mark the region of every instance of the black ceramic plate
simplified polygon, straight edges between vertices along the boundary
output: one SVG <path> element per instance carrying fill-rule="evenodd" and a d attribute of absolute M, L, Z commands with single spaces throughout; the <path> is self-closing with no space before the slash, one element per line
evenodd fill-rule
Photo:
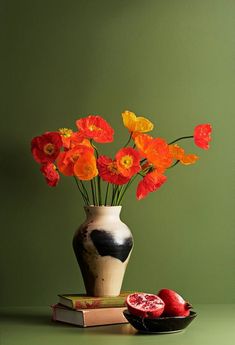
<path fill-rule="evenodd" d="M 195 311 L 190 311 L 190 315 L 186 317 L 177 316 L 175 317 L 160 317 L 152 319 L 146 318 L 142 318 L 138 316 L 133 315 L 127 310 L 126 309 L 123 313 L 126 318 L 132 326 L 136 329 L 141 332 L 150 333 L 172 333 L 179 332 L 186 328 L 193 320 L 197 315 Z"/>

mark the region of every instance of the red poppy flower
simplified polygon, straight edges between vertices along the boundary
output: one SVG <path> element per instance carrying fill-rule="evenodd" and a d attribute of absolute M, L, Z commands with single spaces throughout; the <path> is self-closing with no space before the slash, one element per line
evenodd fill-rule
<path fill-rule="evenodd" d="M 211 141 L 211 137 L 212 127 L 210 124 L 201 124 L 197 126 L 196 126 L 194 130 L 194 141 L 197 146 L 203 149 L 208 149 L 209 147 L 209 142 Z"/>
<path fill-rule="evenodd" d="M 59 135 L 60 133 L 63 144 L 64 149 L 67 150 L 71 149 L 80 144 L 83 145 L 87 146 L 92 147 L 90 142 L 88 139 L 84 139 L 84 135 L 81 134 L 81 132 L 74 132 L 70 129 L 66 128 L 60 128 L 59 131 Z"/>
<path fill-rule="evenodd" d="M 36 162 L 44 164 L 47 163 L 51 162 L 51 163 L 55 161 L 59 154 L 62 146 L 62 140 L 60 134 L 56 132 L 46 132 L 46 133 L 40 136 L 34 137 L 31 142 L 31 151 L 34 158 Z"/>
<path fill-rule="evenodd" d="M 113 141 L 114 130 L 112 128 L 101 116 L 95 115 L 90 115 L 85 118 L 82 118 L 76 121 L 76 124 L 82 136 L 83 134 L 84 138 L 87 138 L 92 139 L 97 142 L 100 143 L 108 143 Z"/>
<path fill-rule="evenodd" d="M 40 169 L 40 170 L 44 176 L 48 185 L 52 187 L 54 187 L 58 184 L 60 177 L 58 172 L 57 171 L 56 166 L 52 163 L 47 163 L 43 165 L 42 165 Z"/>
<path fill-rule="evenodd" d="M 104 155 L 103 155 L 99 157 L 97 161 L 97 165 L 100 177 L 105 181 L 113 184 L 120 185 L 126 184 L 130 179 L 129 177 L 126 177 L 121 174 L 118 169 L 116 161 Z"/>
<path fill-rule="evenodd" d="M 63 146 L 65 149 L 69 149 L 70 148 L 70 144 L 72 136 L 73 136 L 73 131 L 71 129 L 67 128 L 61 128 L 58 130 L 60 135 L 61 135 L 62 143 L 63 141 Z"/>
<path fill-rule="evenodd" d="M 159 173 L 155 170 L 155 171 L 149 173 L 144 176 L 144 177 L 139 183 L 137 187 L 137 190 L 136 195 L 138 200 L 140 200 L 144 198 L 151 192 L 153 192 L 160 188 L 166 181 L 167 180 L 166 176 L 163 175 Z"/>
<path fill-rule="evenodd" d="M 77 146 L 78 145 L 82 145 L 86 146 L 90 148 L 94 151 L 94 149 L 91 144 L 90 141 L 90 140 L 84 138 L 80 133 L 81 132 L 74 132 L 71 138 L 70 143 L 70 147 L 71 149 Z"/>
<path fill-rule="evenodd" d="M 73 176 L 74 174 L 74 166 L 77 160 L 81 157 L 88 154 L 93 154 L 94 151 L 93 148 L 83 145 L 78 145 L 75 147 L 67 151 L 63 152 L 60 153 L 58 158 L 57 161 L 57 165 L 59 170 L 63 175 L 68 176 Z"/>
<path fill-rule="evenodd" d="M 118 151 L 115 158 L 116 158 L 117 166 L 120 173 L 124 176 L 130 178 L 134 175 L 141 170 L 140 161 L 140 156 L 139 152 L 132 148 L 128 147 L 127 148 L 123 148 Z"/>

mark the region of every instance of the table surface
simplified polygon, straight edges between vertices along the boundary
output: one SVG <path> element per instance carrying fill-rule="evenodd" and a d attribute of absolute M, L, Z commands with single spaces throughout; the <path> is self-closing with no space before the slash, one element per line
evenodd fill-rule
<path fill-rule="evenodd" d="M 114 345 L 138 345 L 150 344 L 167 345 L 235 345 L 235 305 L 223 305 L 196 305 L 194 309 L 198 314 L 197 318 L 184 331 L 179 333 L 158 335 L 154 334 L 149 335 L 139 333 L 129 324 L 125 324 L 84 328 L 80 328 L 75 326 L 53 322 L 51 320 L 51 311 L 49 307 L 16 307 L 0 308 L 1 321 L 0 326 L 0 345 L 48 345 L 74 344 L 91 345 L 105 344 Z"/>

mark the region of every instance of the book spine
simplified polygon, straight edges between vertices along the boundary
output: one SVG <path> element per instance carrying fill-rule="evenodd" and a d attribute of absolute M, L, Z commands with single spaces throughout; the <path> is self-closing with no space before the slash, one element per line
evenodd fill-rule
<path fill-rule="evenodd" d="M 97 309 L 95 313 L 94 314 L 94 310 L 83 310 L 84 327 L 107 325 L 123 323 L 128 323 L 127 319 L 124 317 L 123 312 L 126 308 L 113 308 L 108 310 L 104 309 Z"/>

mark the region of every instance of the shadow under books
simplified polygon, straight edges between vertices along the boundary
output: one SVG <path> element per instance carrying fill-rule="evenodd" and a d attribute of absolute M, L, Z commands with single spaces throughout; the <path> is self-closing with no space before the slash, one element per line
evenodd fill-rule
<path fill-rule="evenodd" d="M 94 336 L 107 334 L 108 335 L 127 335 L 144 336 L 146 335 L 137 331 L 129 324 L 120 324 L 100 326 L 83 328 L 75 325 L 67 324 L 61 322 L 57 322 L 53 321 L 46 311 L 38 313 L 34 312 L 22 312 L 2 311 L 1 314 L 1 322 L 5 322 L 20 325 L 43 326 L 54 327 L 59 329 L 63 329 L 63 331 L 70 332 L 83 332 L 83 333 L 87 332 L 90 336 L 94 335 Z"/>

